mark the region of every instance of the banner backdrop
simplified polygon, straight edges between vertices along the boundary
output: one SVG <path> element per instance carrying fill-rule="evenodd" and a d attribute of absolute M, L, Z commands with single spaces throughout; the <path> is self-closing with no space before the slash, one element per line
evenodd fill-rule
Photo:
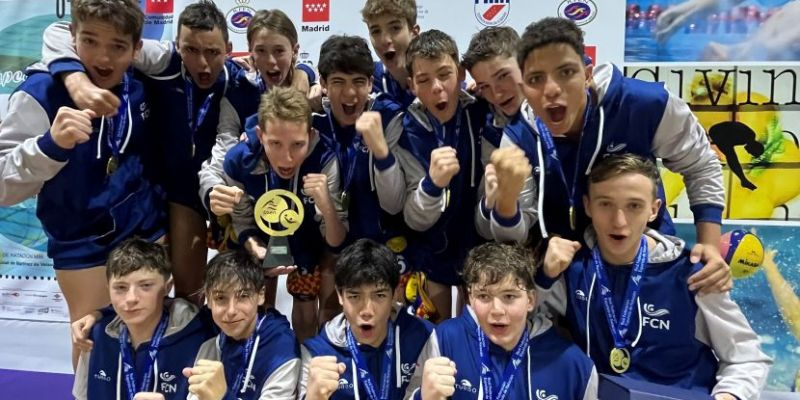
<path fill-rule="evenodd" d="M 420 29 L 439 29 L 453 36 L 463 54 L 472 35 L 486 26 L 508 25 L 521 32 L 531 22 L 550 15 L 573 19 L 586 33 L 587 52 L 597 62 L 611 61 L 625 67 L 625 75 L 645 80 L 663 82 L 674 93 L 686 100 L 710 135 L 723 164 L 727 196 L 724 218 L 779 221 L 726 222 L 724 231 L 736 228 L 755 231 L 768 249 L 775 249 L 754 276 L 737 280 L 733 295 L 775 361 L 768 383 L 768 389 L 788 391 L 796 387 L 800 362 L 800 302 L 796 285 L 800 280 L 800 256 L 796 244 L 800 234 L 800 172 L 800 106 L 796 66 L 770 63 L 777 59 L 797 61 L 798 57 L 789 51 L 776 58 L 767 52 L 727 52 L 741 60 L 756 61 L 757 65 L 691 64 L 699 60 L 716 59 L 706 55 L 744 44 L 751 45 L 763 27 L 779 20 L 770 18 L 800 3 L 783 0 L 749 0 L 729 10 L 716 9 L 676 22 L 667 35 L 662 29 L 684 2 L 673 0 L 555 0 L 544 2 L 513 0 L 417 0 Z M 46 240 L 35 214 L 34 198 L 0 211 L 0 318 L 67 321 L 66 306 L 56 284 L 51 261 L 45 256 Z M 215 2 L 226 16 L 235 54 L 247 53 L 246 27 L 257 9 L 281 8 L 295 23 L 300 37 L 300 61 L 316 65 L 321 44 L 330 34 L 368 35 L 360 14 L 364 0 L 220 0 Z M 40 57 L 42 31 L 50 22 L 70 18 L 69 0 L 46 1 L 0 0 L 0 107 L 0 120 L 5 116 L 8 95 L 24 80 L 23 69 Z M 146 15 L 145 37 L 164 40 L 174 39 L 178 15 L 190 0 L 140 0 Z M 681 177 L 665 171 L 663 176 L 672 215 L 681 219 L 691 216 Z M 680 235 L 692 242 L 693 225 L 678 224 Z"/>

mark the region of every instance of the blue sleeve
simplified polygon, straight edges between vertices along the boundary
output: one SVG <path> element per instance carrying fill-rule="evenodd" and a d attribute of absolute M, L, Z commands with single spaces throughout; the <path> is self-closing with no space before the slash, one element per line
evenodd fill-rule
<path fill-rule="evenodd" d="M 79 61 L 74 59 L 68 58 L 64 58 L 53 61 L 49 64 L 48 68 L 52 76 L 56 76 L 63 73 L 76 72 L 86 72 L 84 65 Z"/>

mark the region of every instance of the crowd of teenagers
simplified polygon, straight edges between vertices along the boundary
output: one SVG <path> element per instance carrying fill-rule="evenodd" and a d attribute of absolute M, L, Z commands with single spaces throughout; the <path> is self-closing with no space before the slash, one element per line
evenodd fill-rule
<path fill-rule="evenodd" d="M 333 35 L 322 44 L 316 68 L 296 62 L 300 46 L 294 24 L 280 9 L 256 11 L 246 31 L 250 56 L 232 60 L 225 15 L 209 0 L 194 1 L 180 13 L 175 42 L 141 40 L 144 16 L 135 0 L 72 0 L 72 23 L 55 23 L 45 30 L 42 61 L 28 68 L 27 80 L 10 96 L 8 114 L 0 125 L 0 205 L 11 205 L 36 195 L 37 209 L 72 323 L 76 399 L 97 399 L 597 399 L 599 374 L 609 374 L 702 392 L 716 399 L 757 399 L 772 361 L 761 351 L 758 337 L 729 295 L 731 275 L 718 249 L 725 194 L 720 165 L 705 132 L 684 102 L 660 85 L 628 78 L 613 64 L 598 64 L 584 55 L 583 32 L 569 19 L 547 18 L 531 23 L 521 35 L 509 27 L 490 27 L 475 33 L 463 55 L 447 33 L 417 26 L 415 0 L 366 0 L 361 11 L 373 49 L 362 37 Z M 692 246 L 675 236 L 655 160 L 684 177 L 699 242 Z M 290 320 L 274 309 L 276 293 L 286 291 L 294 298 Z M 279 190 L 289 194 L 278 211 L 259 204 Z M 273 225 L 294 227 L 290 236 L 278 236 Z M 209 246 L 219 250 L 207 263 Z M 278 285 L 278 275 L 287 275 L 285 287 Z"/>

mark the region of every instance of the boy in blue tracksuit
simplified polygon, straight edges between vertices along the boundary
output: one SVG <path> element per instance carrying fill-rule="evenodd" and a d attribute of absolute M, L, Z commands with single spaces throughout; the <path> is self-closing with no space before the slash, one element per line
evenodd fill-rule
<path fill-rule="evenodd" d="M 529 25 L 521 39 L 517 56 L 523 79 L 523 90 L 533 112 L 528 118 L 535 129 L 535 150 L 527 148 L 526 155 L 535 167 L 533 179 L 527 182 L 525 190 L 528 195 L 520 199 L 517 214 L 533 215 L 537 218 L 517 217 L 512 221 L 526 226 L 516 228 L 514 240 L 521 241 L 534 223 L 540 226 L 533 232 L 541 238 L 553 234 L 578 240 L 589 222 L 583 213 L 581 199 L 587 176 L 593 165 L 607 154 L 630 152 L 653 159 L 661 157 L 668 168 L 684 176 L 697 227 L 699 242 L 703 244 L 704 258 L 720 259 L 715 247 L 719 244 L 721 213 L 724 203 L 724 190 L 719 162 L 711 148 L 704 131 L 685 103 L 664 89 L 663 85 L 644 82 L 624 77 L 616 67 L 606 64 L 595 67 L 585 64 L 583 56 L 583 32 L 570 20 L 559 18 L 546 18 Z M 675 232 L 664 204 L 658 218 L 651 223 L 652 227 L 668 234 Z"/>
<path fill-rule="evenodd" d="M 198 195 L 199 187 L 198 172 L 202 163 L 211 156 L 211 150 L 216 140 L 221 100 L 233 83 L 231 78 L 237 75 L 240 68 L 225 57 L 231 49 L 224 15 L 211 1 L 202 1 L 187 6 L 180 14 L 178 35 L 174 43 L 144 40 L 142 51 L 134 62 L 134 67 L 146 74 L 145 85 L 155 126 L 159 127 L 158 146 L 162 178 L 169 203 L 170 231 L 170 249 L 174 272 L 176 296 L 188 298 L 198 292 L 202 284 L 204 268 L 207 257 L 206 236 L 208 215 Z M 67 24 L 57 23 L 50 26 L 45 32 L 43 53 L 45 62 L 53 75 L 63 75 L 67 86 L 73 88 L 70 93 L 77 103 L 90 103 L 87 95 L 98 89 L 86 78 L 84 66 L 71 53 Z M 103 108 L 101 102 L 93 108 Z"/>
<path fill-rule="evenodd" d="M 409 263 L 427 274 L 427 291 L 442 318 L 448 318 L 451 303 L 450 286 L 460 284 L 458 273 L 468 250 L 478 242 L 473 216 L 478 199 L 478 191 L 483 169 L 481 163 L 481 135 L 488 109 L 460 89 L 463 72 L 458 65 L 458 54 L 455 42 L 441 31 L 431 30 L 421 34 L 411 42 L 407 55 L 407 67 L 411 76 L 411 86 L 418 98 L 408 109 L 403 118 L 404 132 L 392 153 L 402 168 L 405 180 L 405 190 L 387 191 L 378 194 L 387 198 L 402 199 L 405 222 L 414 232 L 409 241 Z M 387 174 L 380 179 L 397 179 Z M 396 188 L 388 183 L 385 187 Z"/>
<path fill-rule="evenodd" d="M 361 238 L 368 238 L 382 243 L 403 242 L 402 202 L 395 198 L 380 197 L 379 193 L 386 190 L 381 186 L 386 181 L 375 177 L 394 173 L 385 169 L 400 168 L 389 149 L 396 143 L 402 133 L 402 119 L 400 106 L 385 96 L 370 95 L 370 71 L 372 63 L 371 53 L 365 39 L 353 36 L 331 36 L 321 47 L 319 67 L 322 85 L 326 90 L 326 97 L 323 102 L 324 114 L 314 114 L 312 123 L 324 144 L 336 153 L 339 166 L 343 205 L 348 211 L 348 236 L 344 246 Z M 405 185 L 401 179 L 394 182 L 400 189 Z"/>
<path fill-rule="evenodd" d="M 371 43 L 380 60 L 374 63 L 372 71 L 372 92 L 377 93 L 382 93 L 401 106 L 405 110 L 416 98 L 408 83 L 409 74 L 406 68 L 406 53 L 410 41 L 418 35 L 420 28 L 416 21 L 417 17 L 417 6 L 415 0 L 367 0 L 361 12 L 362 17 L 367 26 Z"/>
<path fill-rule="evenodd" d="M 639 156 L 624 154 L 608 157 L 597 163 L 589 177 L 589 187 L 584 198 L 584 206 L 593 224 L 586 234 L 587 249 L 577 242 L 555 237 L 549 241 L 542 274 L 536 277 L 545 303 L 569 319 L 573 337 L 593 360 L 601 373 L 613 374 L 712 394 L 715 399 L 756 399 L 765 382 L 771 361 L 759 348 L 759 338 L 750 327 L 745 317 L 727 293 L 712 293 L 697 297 L 684 283 L 700 266 L 691 262 L 683 241 L 647 228 L 647 223 L 657 218 L 662 201 L 657 197 L 659 175 L 654 163 Z"/>
<path fill-rule="evenodd" d="M 107 264 L 108 283 L 113 312 L 98 320 L 91 330 L 92 350 L 81 354 L 72 391 L 76 399 L 132 399 L 137 392 L 159 392 L 167 399 L 184 400 L 189 393 L 189 384 L 182 374 L 183 368 L 191 365 L 204 341 L 215 336 L 215 329 L 207 312 L 200 312 L 196 306 L 182 299 L 166 299 L 172 284 L 169 262 L 164 247 L 138 239 L 128 239 L 111 252 Z"/>
<path fill-rule="evenodd" d="M 527 317 L 536 305 L 536 294 L 534 290 L 534 264 L 531 252 L 518 246 L 491 242 L 475 247 L 470 253 L 464 269 L 464 278 L 469 294 L 469 304 L 459 317 L 444 322 L 437 326 L 420 355 L 418 366 L 407 392 L 407 398 L 430 400 L 453 399 L 597 399 L 598 376 L 592 362 L 574 345 L 563 339 L 555 332 L 550 321 L 537 314 L 529 321 Z"/>
<path fill-rule="evenodd" d="M 400 274 L 394 255 L 389 248 L 370 239 L 359 239 L 343 251 L 336 264 L 335 277 L 337 293 L 344 312 L 327 323 L 318 335 L 305 341 L 301 349 L 303 364 L 300 382 L 299 398 L 307 400 L 364 398 L 371 399 L 402 399 L 416 367 L 417 358 L 433 329 L 432 324 L 415 316 L 407 308 L 393 305 L 393 293 L 397 285 Z"/>
<path fill-rule="evenodd" d="M 232 224 L 240 243 L 255 257 L 263 260 L 267 255 L 267 245 L 271 239 L 259 230 L 256 219 L 263 215 L 255 215 L 256 201 L 266 192 L 276 189 L 288 190 L 299 198 L 301 205 L 287 204 L 295 212 L 303 212 L 304 217 L 297 231 L 288 237 L 288 251 L 294 259 L 294 266 L 282 266 L 266 272 L 271 275 L 290 272 L 295 265 L 298 271 L 290 276 L 287 286 L 294 298 L 293 313 L 293 325 L 300 338 L 313 336 L 316 331 L 316 298 L 319 290 L 318 283 L 311 287 L 300 287 L 304 281 L 298 278 L 318 275 L 317 268 L 326 246 L 335 247 L 342 245 L 346 236 L 346 212 L 341 206 L 339 171 L 335 154 L 322 145 L 318 134 L 310 129 L 311 111 L 305 95 L 292 88 L 276 87 L 263 96 L 259 114 L 250 121 L 257 122 L 255 129 L 248 130 L 246 139 L 232 148 L 225 158 L 224 167 L 225 191 L 237 194 L 224 203 L 218 203 L 214 211 L 217 215 L 231 214 Z"/>
<path fill-rule="evenodd" d="M 295 400 L 300 364 L 298 344 L 286 318 L 274 309 L 263 310 L 265 282 L 263 273 L 251 256 L 242 250 L 222 252 L 209 261 L 204 290 L 213 319 L 222 332 L 202 344 L 197 354 L 196 369 L 210 361 L 220 361 L 224 367 L 224 376 L 228 389 L 224 400 L 263 400 Z"/>
<path fill-rule="evenodd" d="M 63 83 L 46 73 L 33 72 L 9 98 L 9 113 L 0 125 L 0 162 L 4 176 L 0 188 L 0 204 L 7 206 L 37 195 L 37 214 L 48 237 L 48 254 L 53 260 L 59 285 L 66 298 L 71 321 L 108 304 L 108 293 L 101 289 L 106 285 L 104 264 L 111 249 L 125 239 L 134 235 L 155 241 L 165 234 L 162 192 L 150 179 L 153 175 L 151 143 L 154 139 L 148 135 L 149 111 L 141 83 L 126 72 L 139 48 L 143 15 L 136 3 L 84 1 L 73 9 L 73 31 L 80 59 L 90 67 L 90 77 L 95 84 L 123 98 L 115 117 L 101 117 L 90 110 L 80 110 L 70 98 Z"/>

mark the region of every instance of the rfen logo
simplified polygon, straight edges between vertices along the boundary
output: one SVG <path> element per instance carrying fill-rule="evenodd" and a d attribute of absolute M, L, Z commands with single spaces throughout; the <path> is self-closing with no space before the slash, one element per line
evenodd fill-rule
<path fill-rule="evenodd" d="M 329 22 L 330 18 L 330 0 L 303 0 L 302 5 L 303 6 L 302 13 L 302 22 Z"/>
<path fill-rule="evenodd" d="M 145 0 L 145 12 L 151 14 L 162 14 L 173 13 L 174 9 L 174 0 Z"/>
<path fill-rule="evenodd" d="M 507 19 L 510 13 L 510 0 L 475 0 L 474 9 L 474 13 L 477 20 L 484 26 L 497 26 L 503 24 Z"/>

